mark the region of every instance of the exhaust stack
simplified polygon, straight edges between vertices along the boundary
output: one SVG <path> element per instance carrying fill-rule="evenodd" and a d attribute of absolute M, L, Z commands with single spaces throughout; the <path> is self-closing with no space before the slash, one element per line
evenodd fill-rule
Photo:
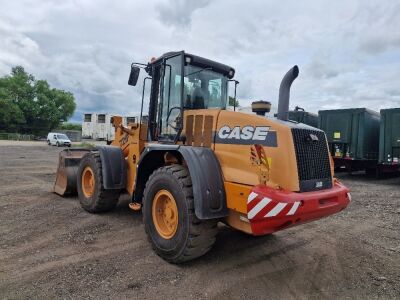
<path fill-rule="evenodd" d="M 278 110 L 277 117 L 278 119 L 286 121 L 289 117 L 289 108 L 290 88 L 292 83 L 297 77 L 299 73 L 299 69 L 297 65 L 296 65 L 288 71 L 283 78 L 280 85 L 279 94 Z"/>

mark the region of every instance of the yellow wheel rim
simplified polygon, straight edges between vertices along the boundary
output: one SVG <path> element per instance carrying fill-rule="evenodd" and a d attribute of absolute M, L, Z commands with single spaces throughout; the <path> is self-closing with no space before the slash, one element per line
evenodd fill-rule
<path fill-rule="evenodd" d="M 95 183 L 94 174 L 92 170 L 88 165 L 83 171 L 82 176 L 82 190 L 86 198 L 90 198 L 93 195 L 95 187 Z"/>
<path fill-rule="evenodd" d="M 175 199 L 169 191 L 165 190 L 158 191 L 153 200 L 152 209 L 152 214 L 153 222 L 157 231 L 159 235 L 166 239 L 171 239 L 175 234 L 177 230 L 178 226 L 178 210 Z"/>

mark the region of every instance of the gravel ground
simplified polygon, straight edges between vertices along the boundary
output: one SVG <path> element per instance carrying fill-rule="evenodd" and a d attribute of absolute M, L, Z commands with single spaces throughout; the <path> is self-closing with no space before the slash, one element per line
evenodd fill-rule
<path fill-rule="evenodd" d="M 214 247 L 207 255 L 184 265 L 170 265 L 155 255 L 146 239 L 141 213 L 134 213 L 127 208 L 128 201 L 122 199 L 114 212 L 98 215 L 90 214 L 82 210 L 76 197 L 62 198 L 51 192 L 56 170 L 59 149 L 40 142 L 2 142 L 0 149 L 0 298 L 8 299 L 57 298 L 129 298 L 133 299 L 176 298 L 283 299 L 400 299 L 400 178 L 372 179 L 360 174 L 354 175 L 340 174 L 340 178 L 351 189 L 353 200 L 347 209 L 334 216 L 263 237 L 252 237 L 222 226 Z"/>

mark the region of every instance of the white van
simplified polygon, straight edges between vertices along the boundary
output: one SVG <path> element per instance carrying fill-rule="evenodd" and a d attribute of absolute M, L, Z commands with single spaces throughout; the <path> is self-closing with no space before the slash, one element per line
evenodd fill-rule
<path fill-rule="evenodd" d="M 70 147 L 71 146 L 71 142 L 69 138 L 64 134 L 51 132 L 52 133 L 49 133 L 47 137 L 47 141 L 48 145 L 55 145 L 59 147 L 62 146 L 66 146 Z"/>

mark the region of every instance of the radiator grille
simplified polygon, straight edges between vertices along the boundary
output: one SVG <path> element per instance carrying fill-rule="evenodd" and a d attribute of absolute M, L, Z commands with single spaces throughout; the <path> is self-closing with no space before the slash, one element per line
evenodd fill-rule
<path fill-rule="evenodd" d="M 309 191 L 330 188 L 332 187 L 332 182 L 329 157 L 325 134 L 323 131 L 304 129 L 292 128 L 292 132 L 296 155 L 298 169 L 298 173 L 300 185 L 300 191 Z"/>

